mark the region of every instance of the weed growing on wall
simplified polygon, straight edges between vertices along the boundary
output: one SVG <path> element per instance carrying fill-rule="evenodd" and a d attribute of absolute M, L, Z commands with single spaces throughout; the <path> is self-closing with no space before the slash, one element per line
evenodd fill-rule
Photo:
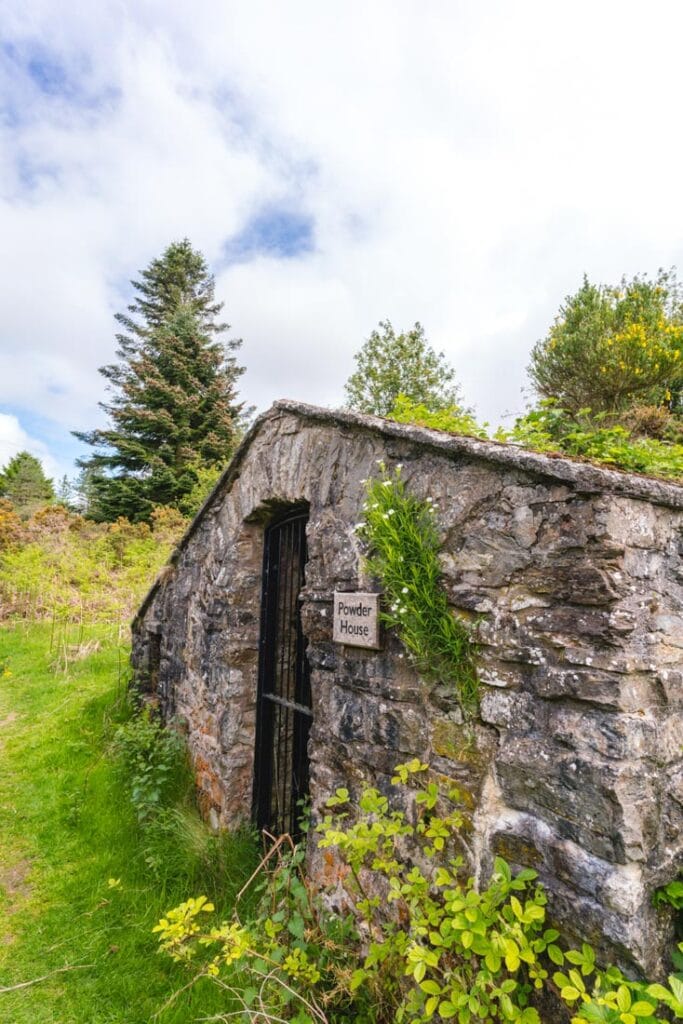
<path fill-rule="evenodd" d="M 488 439 L 488 424 L 479 424 L 471 413 L 456 405 L 438 409 L 432 409 L 421 403 L 414 403 L 404 395 L 399 395 L 392 410 L 387 417 L 399 423 L 412 423 L 417 425 L 458 434 Z"/>
<path fill-rule="evenodd" d="M 470 627 L 454 616 L 440 582 L 441 570 L 439 559 L 440 544 L 432 499 L 420 500 L 406 491 L 399 465 L 392 473 L 380 462 L 381 477 L 368 481 L 363 523 L 358 528 L 358 533 L 368 546 L 367 570 L 379 579 L 384 591 L 385 601 L 381 617 L 386 626 L 395 628 L 401 641 L 410 653 L 419 671 L 428 679 L 453 685 L 465 715 L 471 715 L 477 704 L 478 689 Z"/>
<path fill-rule="evenodd" d="M 173 729 L 165 728 L 146 708 L 117 729 L 114 739 L 115 747 L 121 758 L 123 774 L 138 821 L 142 824 L 150 822 L 170 800 L 174 789 L 182 785 L 187 754 L 182 739 Z"/>
<path fill-rule="evenodd" d="M 655 906 L 669 905 L 678 910 L 683 910 L 683 875 L 680 875 L 678 878 L 656 890 L 653 899 Z"/>
<path fill-rule="evenodd" d="M 572 414 L 561 408 L 554 399 L 541 401 L 538 406 L 516 420 L 512 429 L 498 428 L 492 436 L 493 440 L 544 453 L 553 452 L 589 460 L 602 465 L 680 482 L 683 478 L 683 445 L 680 441 L 680 421 L 657 407 L 641 410 L 642 414 L 649 413 L 649 420 L 660 418 L 666 423 L 668 416 L 670 437 L 643 436 L 631 430 L 639 410 L 632 410 L 630 421 L 618 422 L 604 414 L 593 414 L 589 408 Z M 456 407 L 434 411 L 400 396 L 388 418 L 401 423 L 409 423 L 460 435 L 489 439 L 488 424 L 478 424 L 472 416 Z"/>
<path fill-rule="evenodd" d="M 588 408 L 572 416 L 551 400 L 546 400 L 517 421 L 511 431 L 499 429 L 495 436 L 496 440 L 515 443 L 527 448 L 543 452 L 558 451 L 568 455 L 582 457 L 608 466 L 678 481 L 683 478 L 683 444 L 671 442 L 652 437 L 635 437 L 623 424 L 611 423 L 603 414 L 593 415 Z"/>
<path fill-rule="evenodd" d="M 260 911 L 254 919 L 243 923 L 237 915 L 216 925 L 207 922 L 211 908 L 203 895 L 170 910 L 156 927 L 161 947 L 175 960 L 189 963 L 198 977 L 213 977 L 241 1006 L 243 1020 L 255 1022 L 293 1021 L 297 1024 L 422 1024 L 450 1019 L 460 1024 L 542 1024 L 532 996 L 548 990 L 570 1009 L 572 1024 L 661 1024 L 665 1020 L 683 1020 L 683 978 L 673 973 L 665 985 L 631 981 L 615 967 L 599 969 L 592 947 L 566 948 L 557 929 L 547 926 L 545 893 L 532 869 L 513 875 L 506 862 L 498 857 L 486 885 L 462 877 L 462 860 L 457 854 L 460 816 L 448 793 L 430 778 L 428 766 L 416 759 L 398 766 L 392 782 L 413 798 L 415 813 L 392 809 L 388 797 L 368 787 L 354 808 L 347 790 L 340 788 L 328 802 L 328 813 L 317 829 L 329 864 L 337 864 L 330 887 L 338 904 L 342 885 L 347 916 L 334 915 L 302 874 L 303 853 L 300 847 L 266 874 Z M 283 848 L 288 837 L 282 837 L 270 855 Z"/>

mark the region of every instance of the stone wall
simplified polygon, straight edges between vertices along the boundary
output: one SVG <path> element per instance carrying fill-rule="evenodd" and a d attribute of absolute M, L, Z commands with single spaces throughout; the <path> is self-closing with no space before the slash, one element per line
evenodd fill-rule
<path fill-rule="evenodd" d="M 186 723 L 202 808 L 214 825 L 230 826 L 251 814 L 263 529 L 277 510 L 305 502 L 309 506 L 308 555 L 302 615 L 312 679 L 311 794 L 315 810 L 338 785 L 356 791 L 368 780 L 385 787 L 395 763 L 417 755 L 459 785 L 479 871 L 486 873 L 496 852 L 515 865 L 536 867 L 550 892 L 552 912 L 570 929 L 619 958 L 656 973 L 671 937 L 669 920 L 650 905 L 653 888 L 674 878 L 683 863 L 683 579 L 680 557 L 683 523 L 683 488 L 504 446 L 380 420 L 279 402 L 257 422 L 138 615 L 134 627 L 134 661 L 139 678 L 154 676 L 165 713 Z M 403 465 L 403 477 L 413 494 L 435 498 L 442 537 L 444 582 L 454 609 L 477 623 L 482 709 L 474 728 L 465 728 L 452 692 L 419 679 L 394 636 L 387 636 L 379 653 L 332 643 L 332 591 L 374 589 L 364 574 L 354 527 L 360 517 L 365 485 L 379 459 Z"/>

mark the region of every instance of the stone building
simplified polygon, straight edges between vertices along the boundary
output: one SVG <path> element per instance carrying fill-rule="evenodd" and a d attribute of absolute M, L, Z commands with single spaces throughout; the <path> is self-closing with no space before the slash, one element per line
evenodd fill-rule
<path fill-rule="evenodd" d="M 165 714 L 185 724 L 197 778 L 200 806 L 214 826 L 231 826 L 251 816 L 263 827 L 296 828 L 296 798 L 310 791 L 314 811 L 338 785 L 357 791 L 365 780 L 385 787 L 395 764 L 416 755 L 456 783 L 463 794 L 478 870 L 486 873 L 496 852 L 516 866 L 534 866 L 549 890 L 553 915 L 618 957 L 657 972 L 671 938 L 671 922 L 650 903 L 654 888 L 673 879 L 683 864 L 683 574 L 680 557 L 683 534 L 683 487 L 475 439 L 282 401 L 258 419 L 135 617 L 133 661 L 139 680 L 157 695 Z M 394 635 L 381 636 L 379 650 L 333 640 L 333 594 L 376 591 L 364 572 L 356 531 L 365 494 L 364 479 L 377 472 L 376 460 L 401 465 L 410 492 L 437 500 L 444 583 L 454 610 L 476 621 L 481 709 L 473 728 L 464 726 L 452 691 L 419 678 Z"/>

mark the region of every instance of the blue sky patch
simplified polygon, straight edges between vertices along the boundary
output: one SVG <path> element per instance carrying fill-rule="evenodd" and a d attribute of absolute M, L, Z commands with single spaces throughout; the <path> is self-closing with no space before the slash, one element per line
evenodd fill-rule
<path fill-rule="evenodd" d="M 79 471 L 75 465 L 75 459 L 90 454 L 90 448 L 75 438 L 66 427 L 47 417 L 40 415 L 25 407 L 9 404 L 0 405 L 0 413 L 14 416 L 29 437 L 45 446 L 59 466 L 59 474 L 66 474 L 73 478 Z M 12 454 L 9 449 L 1 448 L 0 453 L 0 467 L 6 464 Z M 38 451 L 36 456 L 41 457 Z"/>
<path fill-rule="evenodd" d="M 270 207 L 257 213 L 238 234 L 227 241 L 224 248 L 224 258 L 227 263 L 246 262 L 261 255 L 267 255 L 286 259 L 295 257 L 314 250 L 314 221 L 312 217 L 299 211 L 284 208 Z"/>
<path fill-rule="evenodd" d="M 26 62 L 26 69 L 29 76 L 41 91 L 49 95 L 67 95 L 74 89 L 65 67 L 57 61 L 47 56 L 33 55 Z"/>
<path fill-rule="evenodd" d="M 44 46 L 36 44 L 27 44 L 20 46 L 10 42 L 2 44 L 0 51 L 3 59 L 25 75 L 40 92 L 49 96 L 62 96 L 71 99 L 80 91 L 79 78 L 78 74 Z"/>
<path fill-rule="evenodd" d="M 113 86 L 100 86 L 95 90 L 90 80 L 91 62 L 83 55 L 78 55 L 68 62 L 44 45 L 34 41 L 19 44 L 7 42 L 0 44 L 0 60 L 8 69 L 10 82 L 14 83 L 14 102 L 20 101 L 23 107 L 27 98 L 15 89 L 19 81 L 29 84 L 35 92 L 49 100 L 63 100 L 72 106 L 90 111 L 110 110 L 113 103 L 120 98 L 120 90 Z M 4 97 L 6 109 L 11 113 L 10 95 Z"/>

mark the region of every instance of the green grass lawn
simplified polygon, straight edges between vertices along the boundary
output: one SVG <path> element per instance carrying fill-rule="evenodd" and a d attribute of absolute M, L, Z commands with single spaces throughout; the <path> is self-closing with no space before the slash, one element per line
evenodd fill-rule
<path fill-rule="evenodd" d="M 55 669 L 48 626 L 0 627 L 0 1024 L 144 1024 L 156 1018 L 162 1024 L 181 1024 L 225 1010 L 225 996 L 203 979 L 156 1016 L 172 994 L 188 982 L 187 972 L 156 952 L 157 944 L 151 929 L 166 910 L 192 895 L 208 894 L 221 914 L 229 915 L 234 897 L 256 863 L 256 847 L 251 835 L 215 838 L 200 824 L 192 807 L 187 775 L 180 765 L 177 826 L 151 836 L 140 829 L 127 795 L 125 777 L 111 747 L 116 726 L 130 716 L 124 683 L 127 657 L 111 639 L 86 657 Z M 18 988 L 45 975 L 47 979 Z"/>

